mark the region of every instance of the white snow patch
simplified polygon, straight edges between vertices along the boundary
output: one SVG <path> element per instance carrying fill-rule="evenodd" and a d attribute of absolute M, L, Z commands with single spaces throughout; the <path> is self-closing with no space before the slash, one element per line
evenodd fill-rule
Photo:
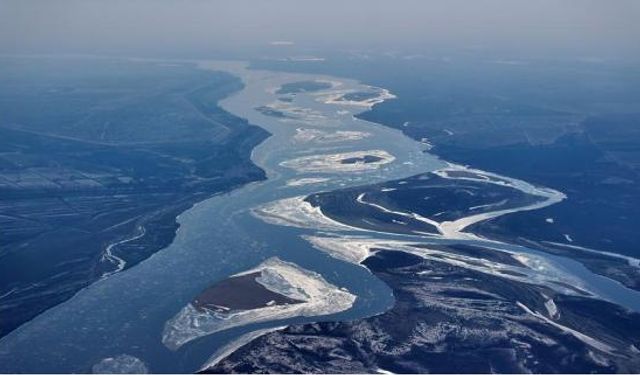
<path fill-rule="evenodd" d="M 149 372 L 143 361 L 133 356 L 126 354 L 122 354 L 117 356 L 105 358 L 92 367 L 92 372 L 96 374 L 146 374 Z"/>
<path fill-rule="evenodd" d="M 356 296 L 329 283 L 319 274 L 302 268 L 292 263 L 286 262 L 276 258 L 270 258 L 255 268 L 238 274 L 234 276 L 259 272 L 262 274 L 255 280 L 271 291 L 288 297 L 303 301 L 302 303 L 268 306 L 247 310 L 234 310 L 227 312 L 221 312 L 198 309 L 190 303 L 165 324 L 162 341 L 169 349 L 176 350 L 186 343 L 200 337 L 234 327 L 260 322 L 283 319 L 299 316 L 315 316 L 331 314 L 349 309 L 354 303 Z"/>
<path fill-rule="evenodd" d="M 395 161 L 395 157 L 383 150 L 369 150 L 367 151 L 360 151 L 332 154 L 326 154 L 307 156 L 285 161 L 280 163 L 281 166 L 293 169 L 299 172 L 352 172 L 373 170 L 377 169 L 381 166 Z M 341 162 L 345 159 L 356 158 L 362 158 L 368 156 L 373 156 L 381 159 L 367 163 L 363 162 L 347 163 Z"/>
<path fill-rule="evenodd" d="M 545 307 L 550 318 L 555 319 L 559 318 L 559 312 L 557 306 L 554 301 L 554 300 L 550 298 L 545 301 Z"/>
<path fill-rule="evenodd" d="M 351 131 L 343 130 L 331 132 L 316 129 L 302 128 L 297 128 L 293 139 L 298 142 L 306 142 L 329 143 L 352 141 L 363 139 L 371 136 L 371 133 L 358 131 Z"/>
<path fill-rule="evenodd" d="M 331 219 L 323 214 L 319 206 L 315 207 L 305 200 L 305 195 L 280 200 L 263 205 L 253 209 L 252 212 L 255 216 L 266 222 L 271 224 L 323 230 L 335 230 L 340 231 L 357 229 Z"/>
<path fill-rule="evenodd" d="M 533 311 L 523 304 L 517 300 L 516 304 L 526 312 L 531 315 L 573 336 L 579 340 L 592 347 L 601 351 L 611 354 L 614 348 L 596 339 L 589 336 L 578 331 L 568 327 L 560 324 L 546 317 L 538 312 Z"/>
<path fill-rule="evenodd" d="M 323 93 L 320 95 L 318 100 L 326 104 L 333 104 L 368 108 L 369 109 L 378 104 L 390 99 L 394 99 L 397 97 L 386 89 L 370 86 L 368 86 L 364 89 L 368 91 L 350 89 L 342 90 L 335 90 L 327 93 Z M 355 100 L 349 100 L 345 99 L 345 95 L 360 92 L 375 93 L 377 96 L 359 101 Z"/>
<path fill-rule="evenodd" d="M 319 177 L 309 177 L 311 178 L 306 178 L 294 179 L 288 180 L 286 183 L 287 186 L 300 186 L 319 183 L 325 182 L 330 180 L 329 178 Z"/>

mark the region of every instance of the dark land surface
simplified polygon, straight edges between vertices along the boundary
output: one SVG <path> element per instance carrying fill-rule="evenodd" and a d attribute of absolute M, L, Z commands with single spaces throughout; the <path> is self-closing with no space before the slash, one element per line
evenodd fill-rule
<path fill-rule="evenodd" d="M 286 83 L 279 88 L 276 92 L 276 94 L 291 94 L 307 92 L 313 92 L 328 89 L 332 87 L 331 83 L 327 82 L 313 81 L 300 81 L 298 82 Z"/>
<path fill-rule="evenodd" d="M 434 148 L 430 151 L 448 160 L 517 178 L 564 192 L 569 199 L 544 209 L 507 215 L 475 226 L 474 232 L 490 237 L 571 243 L 563 235 L 568 234 L 576 245 L 638 257 L 640 238 L 640 70 L 637 65 L 618 61 L 579 59 L 573 61 L 529 59 L 498 60 L 491 54 L 485 56 L 480 53 L 447 53 L 444 57 L 427 55 L 403 56 L 396 53 L 374 54 L 330 54 L 326 61 L 301 63 L 262 60 L 253 64 L 259 68 L 338 75 L 359 79 L 369 84 L 389 89 L 398 99 L 386 101 L 360 117 L 399 129 L 416 140 L 427 138 Z"/>
<path fill-rule="evenodd" d="M 640 345 L 640 314 L 628 312 L 614 305 L 586 298 L 557 295 L 543 287 L 516 282 L 399 252 L 381 251 L 363 263 L 393 289 L 396 300 L 394 307 L 383 314 L 358 321 L 296 325 L 265 335 L 244 346 L 205 372 L 213 373 L 375 373 L 381 369 L 397 373 L 536 373 L 637 372 L 640 366 L 636 348 Z M 581 330 L 596 338 L 604 352 L 547 323 L 541 316 L 565 327 Z M 554 298 L 559 313 L 549 314 L 543 304 L 548 297 Z M 536 316 L 526 311 L 522 306 L 541 315 Z"/>
<path fill-rule="evenodd" d="M 522 206 L 536 202 L 540 199 L 526 194 L 513 188 L 482 182 L 444 178 L 432 173 L 427 173 L 408 178 L 371 185 L 320 193 L 309 196 L 306 200 L 314 206 L 320 206 L 324 215 L 352 226 L 394 233 L 415 234 L 421 232 L 438 233 L 434 226 L 415 218 L 383 211 L 377 207 L 361 203 L 358 198 L 363 202 L 383 207 L 388 210 L 409 215 L 414 213 L 437 222 L 450 221 L 485 212 Z"/>
<path fill-rule="evenodd" d="M 354 101 L 358 102 L 376 98 L 378 97 L 378 93 L 374 92 L 370 93 L 371 92 L 355 92 L 353 93 L 348 93 L 342 96 L 340 99 L 346 101 Z"/>
<path fill-rule="evenodd" d="M 194 306 L 200 309 L 207 309 L 216 311 L 235 310 L 249 310 L 264 307 L 268 304 L 275 305 L 293 304 L 302 302 L 271 291 L 256 281 L 256 278 L 260 277 L 260 272 L 232 277 L 215 284 L 198 295 L 194 301 Z"/>
<path fill-rule="evenodd" d="M 343 159 L 340 161 L 342 165 L 343 164 L 370 163 L 371 163 L 383 160 L 381 157 L 379 157 L 371 155 L 366 155 L 362 157 L 355 157 Z"/>
<path fill-rule="evenodd" d="M 277 109 L 269 107 L 270 106 L 261 106 L 256 108 L 256 110 L 263 114 L 263 115 L 278 118 L 293 118 L 293 117 Z"/>
<path fill-rule="evenodd" d="M 217 101 L 240 89 L 241 81 L 227 74 L 199 70 L 192 66 L 88 59 L 1 59 L 0 64 L 0 271 L 0 337 L 48 308 L 67 300 L 77 291 L 116 269 L 116 262 L 102 257 L 107 246 L 127 239 L 138 238 L 112 247 L 112 253 L 127 262 L 125 268 L 131 267 L 171 243 L 178 225 L 175 217 L 196 202 L 246 183 L 264 178 L 264 173 L 249 160 L 251 149 L 267 136 L 266 132 L 226 112 L 217 106 Z"/>

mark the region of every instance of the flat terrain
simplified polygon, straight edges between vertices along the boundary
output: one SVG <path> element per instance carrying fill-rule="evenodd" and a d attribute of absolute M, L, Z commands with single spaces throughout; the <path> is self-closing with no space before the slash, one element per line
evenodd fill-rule
<path fill-rule="evenodd" d="M 198 295 L 194 301 L 194 306 L 200 309 L 206 309 L 219 311 L 238 310 L 246 310 L 255 309 L 268 306 L 298 303 L 302 302 L 271 291 L 255 280 L 260 276 L 260 272 L 253 273 L 232 277 L 215 284 Z"/>
<path fill-rule="evenodd" d="M 276 92 L 276 94 L 292 94 L 318 91 L 331 88 L 332 87 L 331 83 L 327 82 L 311 81 L 302 81 L 298 82 L 288 83 L 281 86 Z"/>
<path fill-rule="evenodd" d="M 1 59 L 0 65 L 0 250 L 0 337 L 42 311 L 67 299 L 83 287 L 119 269 L 131 267 L 170 243 L 177 229 L 176 216 L 196 202 L 248 182 L 264 178 L 263 172 L 249 161 L 251 149 L 267 136 L 266 132 L 220 109 L 216 102 L 243 87 L 239 80 L 227 74 L 197 70 L 193 66 L 86 59 Z"/>
<path fill-rule="evenodd" d="M 525 194 L 518 190 L 488 183 L 443 178 L 432 173 L 427 173 L 403 179 L 372 185 L 315 194 L 305 199 L 314 206 L 319 206 L 324 214 L 334 220 L 356 227 L 388 232 L 409 234 L 438 233 L 437 228 L 432 224 L 447 221 L 451 221 L 486 212 L 522 206 L 538 201 L 536 197 Z"/>

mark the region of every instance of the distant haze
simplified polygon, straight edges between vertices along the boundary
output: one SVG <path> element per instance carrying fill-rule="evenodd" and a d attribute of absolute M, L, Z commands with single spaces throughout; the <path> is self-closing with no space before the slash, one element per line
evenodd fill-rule
<path fill-rule="evenodd" d="M 185 1 L 151 0 L 107 0 L 101 1 L 75 0 L 0 0 L 0 53 L 64 53 L 150 55 L 191 57 L 229 53 L 249 54 L 271 49 L 302 51 L 316 49 L 403 49 L 409 51 L 423 52 L 434 48 L 495 50 L 541 56 L 558 54 L 620 58 L 640 58 L 640 0 L 578 0 L 572 1 L 526 0 L 454 0 L 440 1 L 418 0 L 321 0 L 315 1 L 293 0 L 189 0 Z"/>

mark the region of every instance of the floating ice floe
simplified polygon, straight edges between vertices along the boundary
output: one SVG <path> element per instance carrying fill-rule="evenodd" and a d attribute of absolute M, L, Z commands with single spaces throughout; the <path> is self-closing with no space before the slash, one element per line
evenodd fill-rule
<path fill-rule="evenodd" d="M 148 369 L 142 360 L 130 355 L 123 354 L 113 357 L 109 357 L 102 360 L 92 367 L 92 372 L 96 374 L 144 374 L 148 373 Z"/>
<path fill-rule="evenodd" d="M 371 86 L 367 86 L 361 89 L 352 89 L 336 90 L 326 93 L 320 93 L 318 100 L 326 104 L 334 104 L 352 106 L 361 107 L 369 109 L 378 104 L 390 99 L 396 98 L 396 96 L 391 93 L 386 89 Z M 363 99 L 358 100 L 356 95 L 364 95 Z M 356 96 L 356 99 L 351 97 Z"/>
<path fill-rule="evenodd" d="M 343 260 L 355 264 L 359 264 L 372 254 L 372 248 L 371 243 L 367 237 L 349 237 L 345 242 L 345 237 L 302 236 L 304 239 L 311 243 L 313 247 L 326 253 L 335 258 Z"/>
<path fill-rule="evenodd" d="M 175 316 L 166 323 L 163 333 L 162 341 L 169 349 L 176 350 L 186 343 L 197 338 L 234 327 L 255 323 L 301 316 L 315 316 L 332 314 L 349 309 L 354 303 L 356 296 L 329 283 L 319 274 L 302 268 L 292 263 L 286 262 L 276 258 L 270 258 L 255 268 L 233 276 L 239 276 L 259 272 L 260 274 L 256 281 L 272 292 L 300 301 L 300 303 L 268 306 L 247 310 L 234 310 L 221 312 L 204 309 L 198 309 L 191 303 L 186 306 Z"/>
<path fill-rule="evenodd" d="M 315 207 L 305 200 L 305 196 L 297 196 L 276 201 L 260 206 L 252 210 L 253 214 L 264 221 L 271 224 L 323 230 L 328 230 L 341 231 L 358 229 L 333 220 L 323 214 L 319 206 Z"/>
<path fill-rule="evenodd" d="M 298 142 L 306 142 L 329 143 L 341 142 L 359 140 L 367 137 L 371 135 L 370 133 L 358 131 L 342 131 L 328 132 L 315 129 L 297 128 L 293 139 Z"/>
<path fill-rule="evenodd" d="M 369 150 L 365 151 L 359 151 L 331 154 L 326 154 L 307 156 L 285 161 L 279 164 L 282 166 L 293 169 L 299 172 L 352 172 L 374 170 L 383 165 L 393 162 L 396 158 L 384 150 Z M 368 161 L 344 162 L 348 160 L 364 159 L 368 157 L 374 160 Z"/>
<path fill-rule="evenodd" d="M 325 182 L 331 180 L 328 178 L 319 177 L 315 178 L 302 178 L 289 180 L 286 182 L 286 186 L 300 186 L 319 183 Z"/>

